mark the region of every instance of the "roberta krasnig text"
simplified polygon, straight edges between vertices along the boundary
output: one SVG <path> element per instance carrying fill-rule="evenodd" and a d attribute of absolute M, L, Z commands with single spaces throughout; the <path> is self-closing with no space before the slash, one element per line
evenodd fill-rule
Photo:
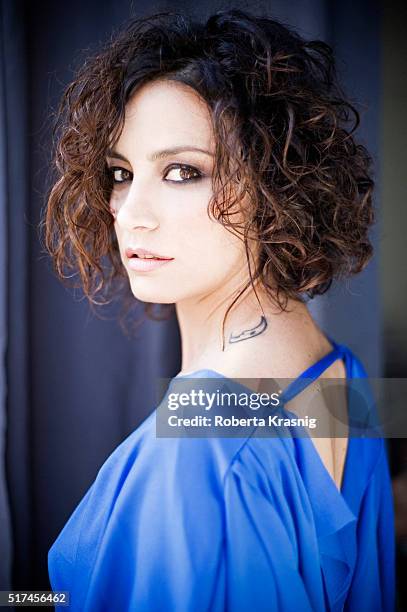
<path fill-rule="evenodd" d="M 221 415 L 216 415 L 213 419 L 210 417 L 199 415 L 189 418 L 172 415 L 168 418 L 168 424 L 172 427 L 252 427 L 269 427 L 273 426 L 278 427 L 301 426 L 313 429 L 316 427 L 317 419 L 309 416 L 301 417 L 282 417 L 275 415 L 270 415 L 266 418 L 257 417 L 257 416 L 245 418 L 231 417 L 224 417 Z"/>

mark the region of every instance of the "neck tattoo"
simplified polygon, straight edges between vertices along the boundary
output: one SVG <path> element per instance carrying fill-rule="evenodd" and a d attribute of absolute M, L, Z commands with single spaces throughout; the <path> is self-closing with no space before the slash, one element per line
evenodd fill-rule
<path fill-rule="evenodd" d="M 262 315 L 259 324 L 253 328 L 246 330 L 244 330 L 240 333 L 236 335 L 233 335 L 233 331 L 230 335 L 229 339 L 229 343 L 233 343 L 242 341 L 256 336 L 262 333 L 266 330 L 267 326 L 267 319 Z"/>

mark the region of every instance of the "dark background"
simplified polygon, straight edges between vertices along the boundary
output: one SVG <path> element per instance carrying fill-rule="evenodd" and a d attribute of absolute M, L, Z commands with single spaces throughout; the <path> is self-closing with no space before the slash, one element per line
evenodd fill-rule
<path fill-rule="evenodd" d="M 113 29 L 133 15 L 140 16 L 163 10 L 184 11 L 202 17 L 222 8 L 248 8 L 248 2 L 156 2 L 119 0 L 59 2 L 0 1 L 1 66 L 0 83 L 0 259 L 0 340 L 3 359 L 0 374 L 0 589 L 48 589 L 47 551 L 109 454 L 156 406 L 156 377 L 176 375 L 180 368 L 179 332 L 175 316 L 164 322 L 146 321 L 135 338 L 125 337 L 114 319 L 101 320 L 92 315 L 86 302 L 58 282 L 39 243 L 37 227 L 48 186 L 52 115 L 62 91 L 88 53 L 111 35 Z M 376 255 L 365 271 L 356 278 L 334 286 L 327 295 L 315 299 L 310 308 L 319 323 L 335 340 L 347 344 L 363 361 L 370 376 L 406 376 L 407 364 L 407 285 L 405 267 L 407 251 L 403 221 L 407 220 L 405 175 L 406 41 L 405 33 L 407 10 L 400 2 L 306 0 L 251 2 L 251 12 L 264 12 L 293 26 L 306 38 L 319 38 L 334 46 L 342 83 L 350 98 L 359 104 L 362 120 L 358 136 L 374 157 L 378 222 L 372 234 Z M 406 561 L 406 448 L 404 439 L 388 441 L 396 499 L 399 572 L 404 570 Z M 407 608 L 400 581 L 398 606 Z"/>

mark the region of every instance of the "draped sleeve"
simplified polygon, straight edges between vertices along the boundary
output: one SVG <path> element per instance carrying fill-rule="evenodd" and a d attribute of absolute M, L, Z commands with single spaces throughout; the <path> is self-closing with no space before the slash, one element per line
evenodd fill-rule
<path fill-rule="evenodd" d="M 386 446 L 384 439 L 378 440 L 360 440 L 361 445 L 379 441 L 381 450 L 360 502 L 358 517 L 358 550 L 352 582 L 347 596 L 345 610 L 353 610 L 362 609 L 393 612 L 395 608 L 395 540 L 394 509 Z"/>
<path fill-rule="evenodd" d="M 268 440 L 269 447 L 274 446 L 273 461 L 267 465 L 267 474 L 260 461 L 263 440 L 251 440 L 242 450 L 231 465 L 225 480 L 224 497 L 226 523 L 225 554 L 227 577 L 227 605 L 224 609 L 242 612 L 251 609 L 261 612 L 272 610 L 300 610 L 304 612 L 325 609 L 322 578 L 319 565 L 312 562 L 318 555 L 317 540 L 310 507 L 298 486 L 295 476 L 285 464 L 287 458 L 281 445 L 282 440 Z M 299 546 L 306 533 L 307 547 L 300 553 Z"/>
<path fill-rule="evenodd" d="M 166 609 L 187 612 L 213 609 L 212 597 L 221 597 L 218 586 L 222 561 L 223 529 L 221 470 L 223 464 L 221 455 L 215 458 L 212 445 L 205 440 L 179 438 L 173 439 L 158 439 L 154 437 L 153 419 L 148 425 L 117 448 L 101 468 L 93 485 L 72 515 L 49 552 L 48 559 L 50 580 L 53 590 L 69 590 L 71 603 L 69 609 L 77 611 L 120 610 L 136 610 L 140 612 L 161 612 Z"/>
<path fill-rule="evenodd" d="M 312 560 L 318 557 L 317 543 L 311 508 L 304 493 L 298 490 L 299 481 L 287 460 L 287 442 L 256 439 L 156 439 L 148 429 L 135 443 L 128 440 L 117 449 L 101 468 L 94 483 L 69 520 L 49 553 L 49 572 L 53 590 L 68 590 L 71 595 L 71 610 L 95 611 L 112 609 L 145 612 L 172 610 L 179 612 L 265 610 L 324 610 L 324 599 L 320 568 Z M 299 549 L 303 537 L 308 542 L 300 558 Z"/>

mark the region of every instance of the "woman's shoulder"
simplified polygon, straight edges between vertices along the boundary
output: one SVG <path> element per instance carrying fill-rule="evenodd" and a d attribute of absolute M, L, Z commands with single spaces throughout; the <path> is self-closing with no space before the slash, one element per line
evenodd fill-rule
<path fill-rule="evenodd" d="M 139 516 L 140 524 L 144 524 L 147 516 L 162 517 L 158 520 L 164 523 L 164 515 L 170 507 L 177 519 L 172 518 L 174 527 L 177 521 L 188 523 L 190 538 L 197 537 L 212 524 L 214 532 L 221 536 L 224 513 L 235 505 L 239 496 L 242 506 L 257 516 L 256 504 L 271 504 L 278 510 L 282 523 L 292 522 L 290 512 L 297 515 L 308 511 L 307 494 L 301 481 L 295 457 L 295 445 L 292 438 L 266 438 L 257 436 L 253 427 L 243 436 L 222 437 L 209 435 L 202 437 L 158 437 L 156 429 L 157 407 L 138 428 L 116 449 L 101 468 L 93 485 L 94 493 L 89 508 L 96 504 L 109 509 L 124 524 L 131 523 Z"/>
<path fill-rule="evenodd" d="M 284 475 L 291 474 L 291 483 L 295 486 L 295 461 L 292 440 L 288 439 L 256 437 L 256 426 L 246 427 L 238 432 L 222 436 L 218 432 L 206 433 L 196 436 L 184 430 L 178 435 L 161 435 L 157 424 L 165 399 L 174 388 L 171 384 L 161 403 L 146 417 L 142 423 L 121 442 L 102 464 L 86 496 L 87 502 L 81 502 L 81 511 L 86 511 L 97 505 L 111 513 L 126 514 L 130 507 L 132 513 L 139 502 L 151 500 L 152 506 L 163 503 L 186 508 L 199 502 L 201 508 L 225 504 L 225 489 L 238 477 L 245 480 L 249 486 L 259 487 L 263 490 L 272 486 L 277 487 Z M 212 374 L 209 370 L 204 377 L 212 378 Z M 214 382 L 219 383 L 219 378 Z"/>
<path fill-rule="evenodd" d="M 147 486 L 147 479 L 165 482 L 177 475 L 179 486 L 186 491 L 192 491 L 191 485 L 198 482 L 205 483 L 220 490 L 229 468 L 250 438 L 250 433 L 239 437 L 225 437 L 206 435 L 196 437 L 184 431 L 178 435 L 174 434 L 168 437 L 157 430 L 157 421 L 161 407 L 157 406 L 152 412 L 109 456 L 98 471 L 94 486 L 104 486 L 104 481 L 115 479 L 123 486 L 129 481 L 141 481 Z"/>

